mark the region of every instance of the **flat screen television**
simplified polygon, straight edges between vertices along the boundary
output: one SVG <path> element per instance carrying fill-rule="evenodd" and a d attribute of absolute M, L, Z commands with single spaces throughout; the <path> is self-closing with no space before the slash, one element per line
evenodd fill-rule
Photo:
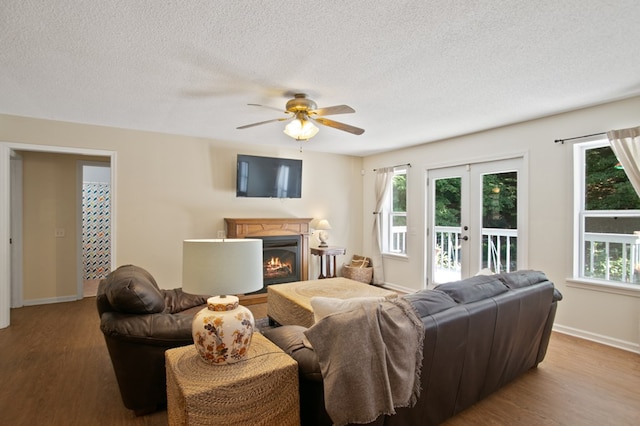
<path fill-rule="evenodd" d="M 302 160 L 244 155 L 238 154 L 237 163 L 236 197 L 288 198 L 301 198 L 302 174 Z"/>

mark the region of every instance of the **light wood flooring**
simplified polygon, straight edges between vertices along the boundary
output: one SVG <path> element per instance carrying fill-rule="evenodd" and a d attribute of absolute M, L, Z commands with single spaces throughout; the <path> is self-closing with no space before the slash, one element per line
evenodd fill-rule
<path fill-rule="evenodd" d="M 138 418 L 122 404 L 107 350 L 101 333 L 94 298 L 89 297 L 79 301 L 14 309 L 11 313 L 11 326 L 0 331 L 0 425 L 167 425 L 166 410 Z M 627 352 L 560 334 L 554 333 L 544 362 L 509 385 L 447 422 L 447 426 L 470 425 L 640 425 L 640 355 Z M 249 305 L 257 319 L 266 316 L 266 305 Z"/>
<path fill-rule="evenodd" d="M 83 297 L 95 297 L 97 293 L 97 289 L 100 281 L 100 279 L 91 279 L 89 280 L 84 280 L 83 283 Z"/>

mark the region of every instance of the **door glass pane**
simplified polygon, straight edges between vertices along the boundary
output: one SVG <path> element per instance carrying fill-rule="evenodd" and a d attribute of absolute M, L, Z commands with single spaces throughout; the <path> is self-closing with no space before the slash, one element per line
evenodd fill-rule
<path fill-rule="evenodd" d="M 434 249 L 434 282 L 439 283 L 461 280 L 461 252 L 460 248 L 461 228 L 461 177 L 456 177 L 435 179 L 435 195 L 434 206 L 435 210 Z"/>
<path fill-rule="evenodd" d="M 483 175 L 482 190 L 483 201 L 482 222 L 482 268 L 488 268 L 497 273 L 517 270 L 517 171 Z"/>

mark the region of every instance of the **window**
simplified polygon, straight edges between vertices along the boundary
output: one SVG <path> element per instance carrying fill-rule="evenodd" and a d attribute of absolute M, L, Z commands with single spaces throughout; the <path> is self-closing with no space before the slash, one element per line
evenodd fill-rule
<path fill-rule="evenodd" d="M 392 186 L 384 211 L 383 230 L 383 253 L 387 254 L 406 255 L 407 214 L 406 203 L 407 175 L 407 171 L 406 167 L 394 169 L 394 176 L 391 184 Z"/>
<path fill-rule="evenodd" d="M 575 228 L 578 232 L 578 237 L 574 269 L 578 278 L 615 283 L 640 284 L 640 200 L 619 163 L 607 139 L 575 145 L 575 183 L 576 221 Z"/>

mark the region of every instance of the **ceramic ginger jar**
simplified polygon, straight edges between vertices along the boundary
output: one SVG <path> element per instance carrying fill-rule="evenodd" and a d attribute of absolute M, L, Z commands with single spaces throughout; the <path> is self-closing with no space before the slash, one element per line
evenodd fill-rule
<path fill-rule="evenodd" d="M 229 364 L 237 362 L 246 358 L 251 341 L 255 324 L 253 316 L 250 310 L 243 306 L 239 305 L 238 297 L 226 295 L 207 298 L 207 307 L 198 312 L 193 319 L 192 334 L 195 346 L 199 354 L 206 362 L 216 365 Z"/>

